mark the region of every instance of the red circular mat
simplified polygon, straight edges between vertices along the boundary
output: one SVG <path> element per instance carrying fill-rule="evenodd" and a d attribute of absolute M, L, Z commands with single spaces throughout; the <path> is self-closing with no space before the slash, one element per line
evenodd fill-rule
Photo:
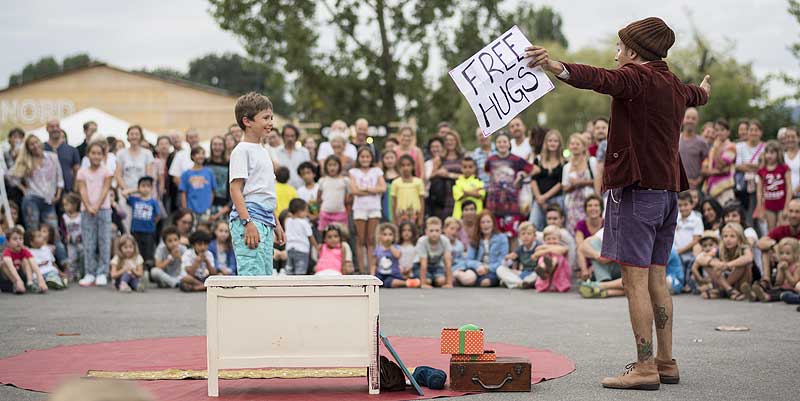
<path fill-rule="evenodd" d="M 119 371 L 135 371 L 173 369 L 195 369 L 202 370 L 206 368 L 206 337 L 194 337 L 162 338 L 66 346 L 42 350 L 32 350 L 16 356 L 0 360 L 0 383 L 34 391 L 49 392 L 65 379 L 85 375 L 88 370 Z M 369 396 L 367 390 L 367 378 L 301 379 L 264 379 L 220 380 L 220 400 L 343 400 L 405 400 L 464 395 L 465 393 L 446 390 L 433 390 L 423 387 L 424 396 L 418 396 L 411 388 L 404 392 L 382 392 L 377 396 Z M 574 363 L 565 356 L 550 351 L 492 342 L 485 347 L 495 350 L 498 356 L 528 357 L 532 364 L 532 383 L 562 377 L 575 370 Z M 391 344 L 408 367 L 428 365 L 449 372 L 449 355 L 439 354 L 439 338 L 390 337 Z M 207 382 L 203 380 L 160 380 L 138 382 L 160 401 L 213 400 L 207 397 Z M 381 353 L 392 359 L 388 352 L 381 346 Z"/>

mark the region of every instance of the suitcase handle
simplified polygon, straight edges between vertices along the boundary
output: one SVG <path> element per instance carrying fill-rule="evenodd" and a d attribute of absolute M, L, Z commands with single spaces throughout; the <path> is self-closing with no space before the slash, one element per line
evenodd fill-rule
<path fill-rule="evenodd" d="M 512 381 L 513 381 L 513 378 L 511 374 L 507 374 L 507 375 L 503 381 L 499 384 L 495 385 L 488 385 L 483 383 L 477 375 L 472 378 L 472 382 L 480 385 L 483 389 L 488 390 L 497 390 L 502 388 L 507 382 Z"/>

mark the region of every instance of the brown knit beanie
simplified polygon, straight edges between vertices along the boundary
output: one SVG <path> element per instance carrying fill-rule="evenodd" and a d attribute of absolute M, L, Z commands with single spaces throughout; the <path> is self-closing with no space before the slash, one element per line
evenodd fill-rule
<path fill-rule="evenodd" d="M 662 19 L 655 17 L 649 17 L 635 22 L 633 22 L 618 31 L 619 38 L 625 45 L 633 50 L 640 56 L 645 59 L 650 61 L 665 58 L 669 49 L 675 43 L 675 34 Z"/>

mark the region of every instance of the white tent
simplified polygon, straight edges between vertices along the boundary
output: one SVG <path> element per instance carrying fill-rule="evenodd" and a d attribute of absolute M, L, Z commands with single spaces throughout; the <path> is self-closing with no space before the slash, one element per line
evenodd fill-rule
<path fill-rule="evenodd" d="M 127 143 L 126 134 L 127 129 L 132 123 L 128 122 L 95 108 L 86 108 L 60 120 L 60 126 L 67 134 L 69 144 L 73 146 L 78 146 L 84 141 L 85 137 L 83 130 L 83 124 L 89 121 L 93 121 L 97 123 L 98 127 L 97 133 L 105 137 L 112 136 Z M 48 135 L 45 125 L 29 132 L 36 135 L 43 141 L 48 140 Z M 156 143 L 158 134 L 145 128 L 143 133 L 146 140 L 152 144 Z"/>

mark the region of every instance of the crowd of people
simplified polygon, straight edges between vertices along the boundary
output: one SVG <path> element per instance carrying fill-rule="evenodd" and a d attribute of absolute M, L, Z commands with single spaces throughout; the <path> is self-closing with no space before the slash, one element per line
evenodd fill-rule
<path fill-rule="evenodd" d="M 584 131 L 567 135 L 539 127 L 527 128 L 522 118 L 514 118 L 505 131 L 486 138 L 476 129 L 477 148 L 464 149 L 461 135 L 444 122 L 424 145 L 412 127 L 404 126 L 378 144 L 364 119 L 356 120 L 352 127 L 339 120 L 332 122 L 327 140 L 317 145 L 317 138 L 288 123 L 261 140 L 271 157 L 275 173 L 277 202 L 274 212 L 286 233 L 286 244 L 275 247 L 274 264 L 277 274 L 300 275 L 372 274 L 382 279 L 385 287 L 504 286 L 546 292 L 567 292 L 576 285 L 581 296 L 589 298 L 625 295 L 619 265 L 601 256 L 606 195 L 602 186 L 604 164 L 620 156 L 606 153 L 609 122 L 604 117 L 588 122 Z M 0 290 L 20 293 L 64 289 L 74 282 L 84 286 L 112 286 L 122 292 L 141 291 L 148 287 L 179 288 L 184 291 L 203 291 L 206 276 L 238 274 L 228 217 L 233 209 L 229 188 L 230 156 L 244 134 L 239 124 L 232 124 L 224 135 L 212 137 L 205 150 L 196 131 L 159 137 L 153 144 L 145 140 L 141 126 L 129 126 L 125 142 L 101 135 L 102 128 L 90 121 L 84 124 L 85 141 L 78 147 L 70 146 L 57 120 L 47 123 L 48 141 L 14 128 L 2 148 L 8 202 L 12 221 L 2 218 L 5 236 Z M 695 293 L 705 298 L 800 303 L 800 199 L 800 149 L 797 129 L 788 126 L 777 133 L 777 140 L 764 141 L 761 123 L 745 119 L 734 126 L 722 119 L 698 127 L 699 113 L 692 107 L 685 112 L 679 150 L 692 189 L 679 195 L 679 217 L 667 273 L 672 293 Z"/>

